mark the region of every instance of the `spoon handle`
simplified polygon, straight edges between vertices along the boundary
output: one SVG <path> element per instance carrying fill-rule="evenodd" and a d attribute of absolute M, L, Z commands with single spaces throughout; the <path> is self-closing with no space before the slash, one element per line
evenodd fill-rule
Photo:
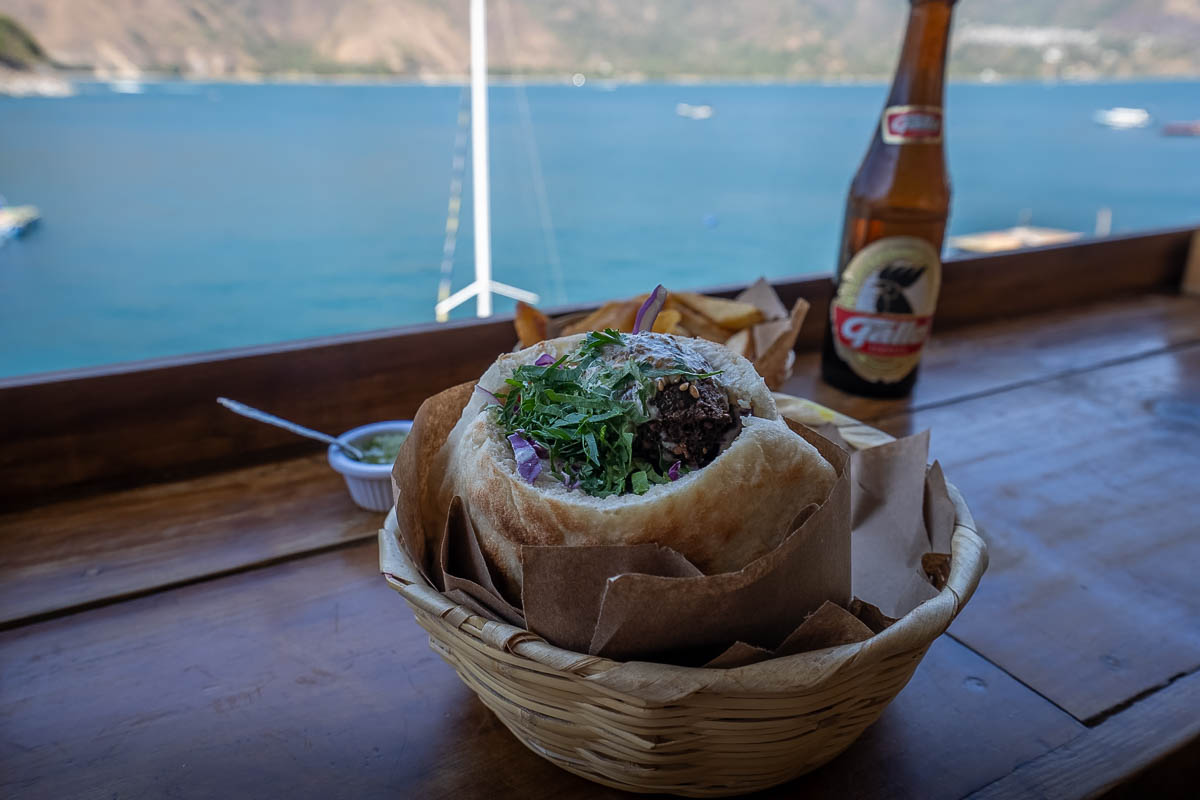
<path fill-rule="evenodd" d="M 324 433 L 305 427 L 279 417 L 227 398 L 219 397 L 216 401 L 226 408 L 240 415 L 287 430 L 293 433 L 330 444 L 338 447 L 346 451 L 355 459 L 362 460 L 364 456 L 361 450 Z"/>

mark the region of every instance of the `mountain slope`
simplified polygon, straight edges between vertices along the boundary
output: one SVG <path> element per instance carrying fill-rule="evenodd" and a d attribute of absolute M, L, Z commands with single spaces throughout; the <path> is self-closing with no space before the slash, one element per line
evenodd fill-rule
<path fill-rule="evenodd" d="M 376 73 L 413 76 L 462 74 L 467 69 L 467 0 L 0 0 L 0 12 L 9 14 L 33 32 L 57 61 L 119 75 L 155 70 L 201 77 L 303 72 Z M 745 0 L 736 4 L 707 0 L 490 0 L 489 43 L 494 71 L 635 75 L 756 75 L 801 78 L 886 75 L 892 70 L 907 6 L 903 0 Z M 971 76 L 987 71 L 1014 76 L 1101 76 L 1200 74 L 1200 0 L 1006 0 L 1005 4 L 963 0 L 957 7 L 951 72 Z"/>
<path fill-rule="evenodd" d="M 17 70 L 25 70 L 46 62 L 46 54 L 31 34 L 10 17 L 0 14 L 0 67 L 6 67 Z"/>

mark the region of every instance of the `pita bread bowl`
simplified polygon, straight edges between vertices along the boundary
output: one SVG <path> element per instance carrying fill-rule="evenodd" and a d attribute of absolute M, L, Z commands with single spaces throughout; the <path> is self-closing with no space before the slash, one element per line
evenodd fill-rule
<path fill-rule="evenodd" d="M 522 581 L 521 547 L 527 545 L 629 545 L 652 543 L 677 550 L 707 575 L 735 571 L 774 549 L 795 527 L 796 517 L 810 505 L 822 503 L 838 478 L 832 465 L 781 419 L 769 390 L 750 362 L 719 343 L 647 331 L 624 334 L 611 329 L 549 340 L 498 358 L 482 377 L 441 451 L 440 505 L 445 508 L 454 496 L 461 498 L 483 550 L 499 574 L 505 593 L 519 599 Z"/>

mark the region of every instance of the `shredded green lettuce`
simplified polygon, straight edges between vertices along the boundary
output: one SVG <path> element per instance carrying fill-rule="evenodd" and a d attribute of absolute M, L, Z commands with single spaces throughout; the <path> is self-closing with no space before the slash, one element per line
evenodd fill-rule
<path fill-rule="evenodd" d="M 644 494 L 653 484 L 668 483 L 671 463 L 650 463 L 633 455 L 637 427 L 650 419 L 649 402 L 659 378 L 676 375 L 699 380 L 719 373 L 698 373 L 679 363 L 672 368 L 655 367 L 649 362 L 631 360 L 610 362 L 603 359 L 608 348 L 627 346 L 626 335 L 611 329 L 589 333 L 577 350 L 544 367 L 533 364 L 517 367 L 507 382 L 509 391 L 495 394 L 500 404 L 488 406 L 506 436 L 516 433 L 546 450 L 550 475 L 567 486 L 597 497 L 629 493 Z"/>

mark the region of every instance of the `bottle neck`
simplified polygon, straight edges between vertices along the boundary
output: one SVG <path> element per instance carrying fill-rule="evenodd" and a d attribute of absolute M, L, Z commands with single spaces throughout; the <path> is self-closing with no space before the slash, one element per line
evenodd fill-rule
<path fill-rule="evenodd" d="M 948 49 L 952 10 L 955 0 L 912 0 L 912 6 L 898 66 L 887 102 L 887 106 L 912 105 L 942 106 L 945 66 Z"/>

